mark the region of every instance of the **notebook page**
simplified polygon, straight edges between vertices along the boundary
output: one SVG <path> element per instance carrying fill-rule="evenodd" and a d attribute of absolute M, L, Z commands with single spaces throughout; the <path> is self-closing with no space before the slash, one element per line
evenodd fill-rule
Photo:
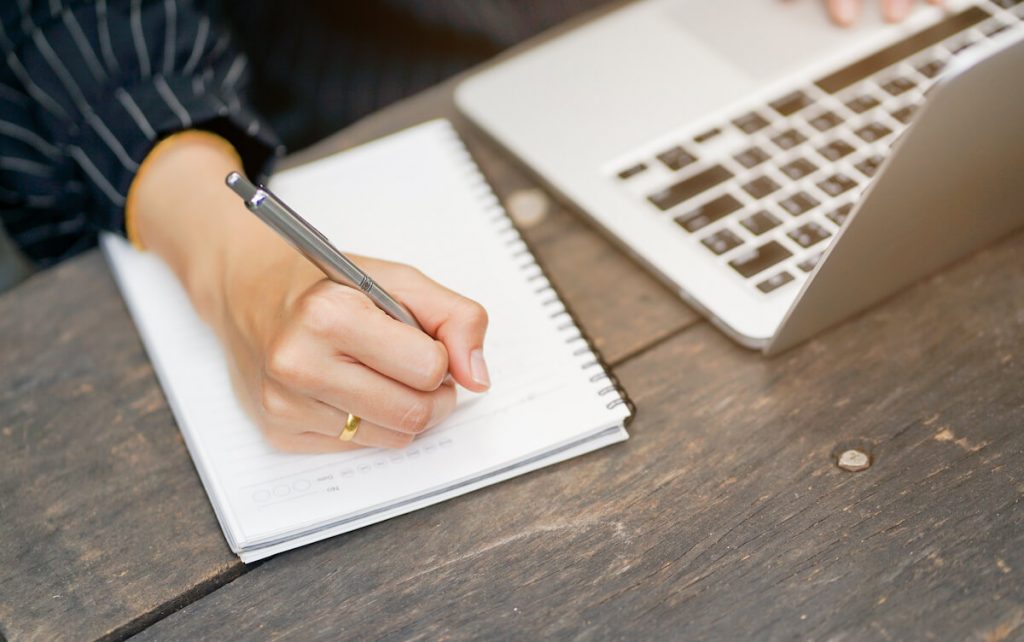
<path fill-rule="evenodd" d="M 424 497 L 451 492 L 452 485 L 508 468 L 509 462 L 524 461 L 622 422 L 628 414 L 597 369 L 582 367 L 593 360 L 582 341 L 571 341 L 574 330 L 550 291 L 543 291 L 546 283 L 446 122 L 437 120 L 345 154 L 280 174 L 271 187 L 345 251 L 412 263 L 443 284 L 483 303 L 492 320 L 485 349 L 494 384 L 491 392 L 475 396 L 460 390 L 460 406 L 449 420 L 402 451 L 371 450 L 315 456 L 282 454 L 270 449 L 234 400 L 223 355 L 212 333 L 196 318 L 181 289 L 161 262 L 107 238 L 107 250 L 230 543 L 235 550 L 269 546 L 349 520 L 355 524 L 377 509 L 384 518 L 401 505 L 421 504 Z"/>
<path fill-rule="evenodd" d="M 248 563 L 277 553 L 389 519 L 517 476 L 579 456 L 626 439 L 627 435 L 623 427 L 619 424 L 594 435 L 579 444 L 555 451 L 527 462 L 508 466 L 506 469 L 480 476 L 433 494 L 421 494 L 406 502 L 393 502 L 377 510 L 367 512 L 318 530 L 257 548 L 252 548 L 239 552 L 242 561 Z"/>

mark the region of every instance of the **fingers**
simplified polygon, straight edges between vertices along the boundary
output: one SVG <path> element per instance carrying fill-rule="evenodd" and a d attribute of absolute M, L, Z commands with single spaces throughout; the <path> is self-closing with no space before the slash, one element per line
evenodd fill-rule
<path fill-rule="evenodd" d="M 361 363 L 386 376 L 420 391 L 434 391 L 441 385 L 449 371 L 449 358 L 447 349 L 444 344 L 418 329 L 392 319 L 382 312 L 375 309 L 371 318 L 358 322 L 351 332 L 351 341 L 346 342 L 346 352 Z"/>
<path fill-rule="evenodd" d="M 348 413 L 314 399 L 285 390 L 278 384 L 271 383 L 266 386 L 259 410 L 260 422 L 268 439 L 275 446 L 290 452 L 339 451 L 350 450 L 359 446 L 393 448 L 406 447 L 415 437 L 415 433 L 395 431 L 363 419 L 352 441 L 342 441 L 338 438 L 347 421 Z"/>
<path fill-rule="evenodd" d="M 479 304 L 444 287 L 414 269 L 402 266 L 400 270 L 388 274 L 388 287 L 394 289 L 397 295 L 412 311 L 427 333 L 441 341 L 447 350 L 449 371 L 458 383 L 472 391 L 481 392 L 490 388 L 490 377 L 483 352 L 483 345 L 488 323 L 487 313 Z"/>
<path fill-rule="evenodd" d="M 387 288 L 409 306 L 426 333 L 391 319 L 358 290 L 325 281 L 319 284 L 297 304 L 304 331 L 335 346 L 338 350 L 382 373 L 415 389 L 426 391 L 437 389 L 449 371 L 462 386 L 480 393 L 491 385 L 482 347 L 487 326 L 487 314 L 480 305 L 445 288 L 413 268 L 395 263 L 376 270 Z"/>
<path fill-rule="evenodd" d="M 254 395 L 257 419 L 274 445 L 284 450 L 299 452 L 347 450 L 354 445 L 337 439 L 350 412 L 363 418 L 353 442 L 357 445 L 394 448 L 406 447 L 417 435 L 438 424 L 456 408 L 455 385 L 443 382 L 448 371 L 448 347 L 419 330 L 395 321 L 376 308 L 362 292 L 336 284 L 318 282 L 292 304 L 290 320 L 267 346 Z M 421 289 L 424 284 L 409 280 L 410 285 Z"/>
<path fill-rule="evenodd" d="M 915 0 L 883 0 L 882 7 L 883 15 L 888 22 L 897 22 L 902 20 L 907 17 L 911 11 Z"/>
<path fill-rule="evenodd" d="M 449 366 L 446 347 L 423 332 L 393 319 L 375 306 L 366 295 L 358 290 L 324 280 L 315 286 L 295 304 L 296 326 L 273 346 L 268 357 L 268 364 L 281 382 L 302 384 L 303 379 L 310 379 L 303 387 L 311 387 L 323 376 L 310 366 L 319 362 L 318 353 L 335 353 L 356 360 L 393 379 L 418 390 L 429 391 L 439 387 L 447 374 Z"/>
<path fill-rule="evenodd" d="M 863 4 L 862 0 L 828 0 L 828 10 L 832 20 L 841 26 L 849 26 L 855 23 L 860 16 Z"/>
<path fill-rule="evenodd" d="M 341 362 L 336 364 L 325 373 L 324 381 L 329 383 L 314 390 L 307 390 L 302 392 L 335 408 L 345 409 L 372 423 L 400 433 L 417 435 L 437 425 L 454 411 L 457 399 L 455 387 L 447 383 L 432 391 L 426 392 L 409 388 L 361 364 Z"/>
<path fill-rule="evenodd" d="M 392 379 L 363 364 L 338 358 L 322 348 L 293 345 L 294 357 L 278 357 L 267 366 L 267 380 L 263 386 L 262 407 L 269 412 L 284 417 L 294 413 L 292 395 L 311 398 L 336 409 L 351 412 L 372 423 L 403 433 L 418 434 L 438 424 L 455 409 L 456 393 L 453 385 L 445 384 L 432 391 L 417 390 Z M 331 427 L 324 430 L 306 427 L 301 430 L 312 430 L 336 435 L 335 419 L 331 418 L 325 421 Z"/>
<path fill-rule="evenodd" d="M 863 0 L 827 0 L 829 13 L 834 22 L 842 26 L 849 26 L 855 23 L 860 16 L 863 6 Z M 885 19 L 889 22 L 899 22 L 906 18 L 911 12 L 916 0 L 882 0 L 882 12 Z M 929 4 L 936 5 L 942 5 L 944 0 L 928 0 Z"/>

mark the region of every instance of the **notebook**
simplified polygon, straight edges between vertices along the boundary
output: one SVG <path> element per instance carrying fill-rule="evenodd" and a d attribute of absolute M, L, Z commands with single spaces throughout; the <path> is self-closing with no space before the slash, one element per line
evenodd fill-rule
<path fill-rule="evenodd" d="M 482 303 L 489 312 L 490 324 L 484 348 L 493 383 L 491 391 L 476 396 L 460 388 L 457 409 L 444 423 L 422 435 L 403 450 L 371 449 L 319 455 L 285 454 L 270 448 L 234 398 L 224 354 L 212 331 L 198 318 L 172 273 L 156 256 L 138 252 L 117 236 L 105 235 L 101 243 L 231 549 L 246 563 L 394 517 L 626 439 L 632 407 L 577 327 L 449 123 L 439 119 L 337 155 L 275 175 L 269 186 L 344 251 L 409 263 L 441 283 Z"/>

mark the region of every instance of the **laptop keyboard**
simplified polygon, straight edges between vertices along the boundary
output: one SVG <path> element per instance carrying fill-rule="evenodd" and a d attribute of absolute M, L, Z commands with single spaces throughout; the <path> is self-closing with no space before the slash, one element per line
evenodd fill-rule
<path fill-rule="evenodd" d="M 659 164 L 672 176 L 656 190 L 645 192 L 645 201 L 659 214 L 673 218 L 683 236 L 691 238 L 757 292 L 768 295 L 802 281 L 810 273 L 851 212 L 853 204 L 874 177 L 896 139 L 911 122 L 926 93 L 952 58 L 979 42 L 1007 31 L 1024 29 L 1024 0 L 990 0 L 965 10 L 811 84 L 797 88 L 754 109 L 746 109 L 643 160 L 618 169 L 616 181 L 634 181 Z"/>

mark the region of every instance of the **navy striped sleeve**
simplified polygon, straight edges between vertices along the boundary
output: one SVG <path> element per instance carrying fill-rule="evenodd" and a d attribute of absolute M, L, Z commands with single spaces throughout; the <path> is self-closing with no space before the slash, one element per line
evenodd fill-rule
<path fill-rule="evenodd" d="M 279 146 L 277 138 L 245 103 L 248 61 L 234 46 L 229 33 L 199 0 L 12 0 L 0 8 L 0 46 L 4 60 L 0 62 L 0 218 L 11 237 L 35 261 L 45 266 L 91 245 L 99 229 L 123 232 L 125 199 L 130 184 L 144 157 L 160 137 L 189 128 L 207 129 L 226 137 L 239 150 L 250 176 L 262 176 Z"/>

